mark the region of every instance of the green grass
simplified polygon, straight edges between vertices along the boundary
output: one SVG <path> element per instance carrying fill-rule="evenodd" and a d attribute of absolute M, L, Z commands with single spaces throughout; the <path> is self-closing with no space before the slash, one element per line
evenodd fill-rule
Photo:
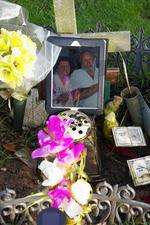
<path fill-rule="evenodd" d="M 54 29 L 55 25 L 54 18 L 54 14 L 52 0 L 18 0 L 10 0 L 8 1 L 13 2 L 17 4 L 21 5 L 27 9 L 29 14 L 29 20 L 34 23 L 40 25 L 48 25 L 53 27 Z"/>
<path fill-rule="evenodd" d="M 133 33 L 137 33 L 140 28 L 143 27 L 146 35 L 150 35 L 150 28 L 149 24 L 150 20 L 150 1 L 146 0 L 87 0 L 75 0 L 76 12 L 78 32 L 83 32 L 89 30 L 89 28 L 94 29 L 97 22 L 99 21 L 103 24 L 107 26 L 110 30 L 114 31 L 129 30 Z M 29 20 L 34 23 L 41 25 L 49 25 L 55 29 L 55 23 L 53 5 L 53 1 L 51 0 L 9 0 L 12 2 L 18 3 L 28 9 L 29 13 Z"/>
<path fill-rule="evenodd" d="M 144 27 L 145 33 L 150 34 L 150 28 L 148 24 L 148 18 L 143 16 L 147 14 L 148 6 L 150 10 L 150 4 L 145 5 L 147 4 L 145 3 L 149 1 L 139 0 L 106 0 L 99 0 L 93 1 L 85 0 L 83 1 L 77 0 L 77 5 L 79 10 L 77 10 L 77 15 L 78 21 L 77 19 L 79 30 L 88 29 L 88 26 L 92 26 L 94 29 L 94 26 L 98 20 L 105 25 L 111 30 L 113 31 L 124 30 L 129 30 L 133 33 L 137 33 L 140 27 Z"/>

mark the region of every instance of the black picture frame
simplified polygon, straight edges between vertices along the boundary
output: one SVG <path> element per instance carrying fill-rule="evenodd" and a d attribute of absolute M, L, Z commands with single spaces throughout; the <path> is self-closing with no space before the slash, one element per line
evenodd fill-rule
<path fill-rule="evenodd" d="M 46 110 L 48 114 L 51 114 L 60 112 L 66 110 L 70 108 L 72 109 L 77 108 L 81 111 L 89 115 L 94 115 L 101 114 L 103 110 L 104 100 L 104 86 L 105 76 L 106 66 L 107 50 L 108 40 L 106 39 L 89 39 L 73 37 L 52 36 L 50 36 L 49 38 L 48 36 L 48 41 L 52 43 L 51 44 L 62 47 L 62 49 L 65 48 L 73 48 L 77 49 L 86 48 L 94 49 L 94 48 L 98 49 L 99 56 L 97 60 L 97 61 L 99 68 L 99 72 L 98 80 L 99 88 L 97 102 L 97 107 L 91 108 L 93 107 L 71 107 L 69 106 L 63 107 L 58 106 L 58 107 L 53 105 L 53 78 L 54 72 L 53 68 L 45 80 L 46 94 Z M 54 53 L 50 54 L 53 55 L 53 54 Z"/>

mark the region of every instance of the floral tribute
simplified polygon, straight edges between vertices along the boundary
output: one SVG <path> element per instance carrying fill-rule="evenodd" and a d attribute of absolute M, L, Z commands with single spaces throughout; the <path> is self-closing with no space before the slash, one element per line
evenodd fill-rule
<path fill-rule="evenodd" d="M 20 86 L 22 85 L 23 79 L 25 77 L 29 76 L 34 68 L 34 64 L 37 58 L 36 55 L 36 45 L 30 38 L 25 35 L 20 31 L 9 31 L 1 27 L 0 32 L 0 81 L 4 82 L 4 84 L 8 85 L 8 88 L 15 89 Z"/>
<path fill-rule="evenodd" d="M 72 119 L 68 121 L 64 121 L 59 115 L 51 115 L 46 122 L 46 127 L 38 132 L 38 137 L 39 147 L 32 152 L 32 158 L 44 158 L 44 160 L 40 163 L 39 168 L 43 174 L 45 179 L 41 185 L 48 187 L 48 195 L 50 199 L 52 207 L 58 208 L 66 213 L 68 217 L 68 224 L 75 224 L 79 225 L 82 224 L 82 220 L 86 213 L 90 212 L 91 208 L 88 202 L 91 197 L 92 193 L 92 189 L 91 185 L 87 181 L 87 176 L 84 171 L 86 158 L 86 149 L 83 143 L 75 143 L 73 139 L 67 133 L 67 128 L 72 121 Z"/>

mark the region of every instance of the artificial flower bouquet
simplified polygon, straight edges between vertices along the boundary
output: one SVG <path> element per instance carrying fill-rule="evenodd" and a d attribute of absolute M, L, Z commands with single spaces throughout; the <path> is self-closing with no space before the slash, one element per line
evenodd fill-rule
<path fill-rule="evenodd" d="M 51 207 L 58 208 L 66 213 L 68 220 L 68 224 L 82 224 L 84 216 L 92 210 L 88 202 L 92 196 L 92 189 L 91 185 L 87 181 L 88 177 L 84 171 L 86 159 L 86 148 L 82 142 L 75 142 L 72 137 L 71 138 L 67 132 L 68 128 L 73 119 L 65 120 L 59 115 L 51 115 L 46 122 L 46 127 L 38 132 L 38 139 L 39 147 L 32 152 L 32 158 L 44 158 L 38 167 L 43 174 L 45 179 L 42 183 L 43 186 L 48 187 L 47 196 L 49 199 L 50 197 Z"/>

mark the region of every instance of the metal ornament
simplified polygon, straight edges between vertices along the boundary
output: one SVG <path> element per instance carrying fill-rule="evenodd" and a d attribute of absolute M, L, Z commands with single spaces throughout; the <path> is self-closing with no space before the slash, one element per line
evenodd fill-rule
<path fill-rule="evenodd" d="M 75 110 L 68 110 L 64 111 L 59 114 L 63 119 L 65 122 L 65 120 L 68 121 L 70 120 L 71 121 L 68 130 L 67 128 L 67 133 L 76 141 L 84 140 L 89 134 L 91 130 L 92 124 L 92 123 L 89 117 L 85 114 L 79 111 Z"/>

